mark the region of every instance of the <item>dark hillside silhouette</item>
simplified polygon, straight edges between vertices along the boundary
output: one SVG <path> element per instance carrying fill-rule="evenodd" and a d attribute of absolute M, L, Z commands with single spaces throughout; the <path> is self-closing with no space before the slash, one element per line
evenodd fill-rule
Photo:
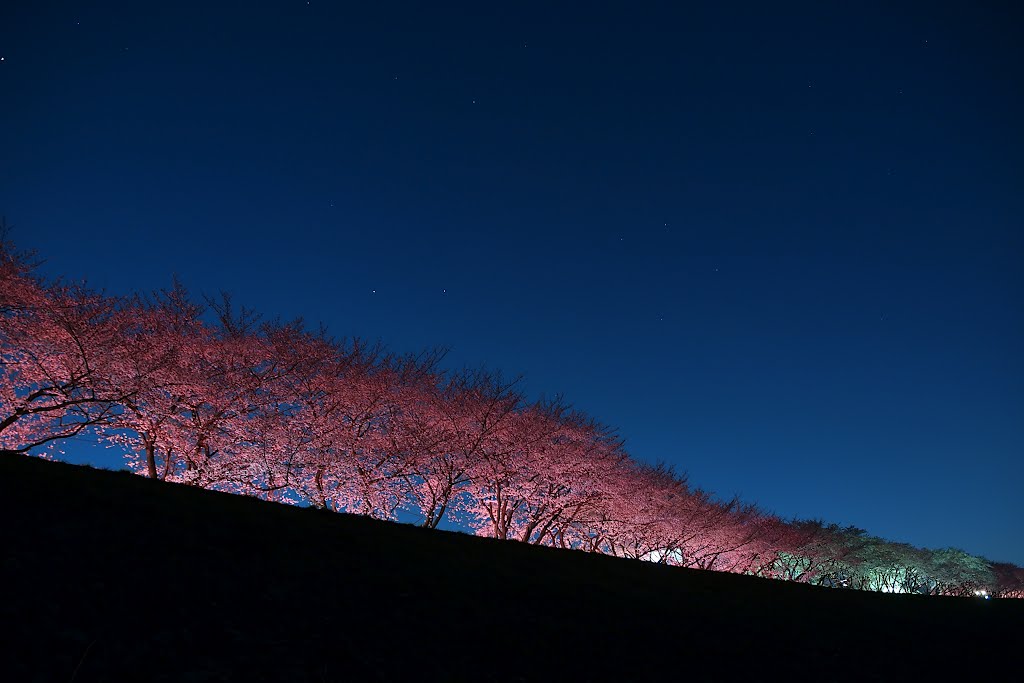
<path fill-rule="evenodd" d="M 185 680 L 392 681 L 421 680 L 773 680 L 901 680 L 961 674 L 973 681 L 995 675 L 1016 658 L 1024 633 L 1024 601 L 891 595 L 831 589 L 724 573 L 691 570 L 419 528 L 350 515 L 325 513 L 117 473 L 5 454 L 0 459 L 4 527 L 0 573 L 2 622 L 11 627 L 2 642 L 7 681 Z"/>

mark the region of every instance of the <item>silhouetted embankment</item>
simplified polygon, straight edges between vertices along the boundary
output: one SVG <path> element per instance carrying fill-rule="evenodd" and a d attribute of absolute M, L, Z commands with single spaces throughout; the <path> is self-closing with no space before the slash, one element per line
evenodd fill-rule
<path fill-rule="evenodd" d="M 485 539 L 279 505 L 116 473 L 16 456 L 0 456 L 3 518 L 0 610 L 9 635 L 2 640 L 7 681 L 185 680 L 392 681 L 585 680 L 913 680 L 962 674 L 973 680 L 1015 671 L 1024 632 L 1024 601 L 886 595 L 820 588 L 734 575 L 669 568 L 646 563 Z"/>

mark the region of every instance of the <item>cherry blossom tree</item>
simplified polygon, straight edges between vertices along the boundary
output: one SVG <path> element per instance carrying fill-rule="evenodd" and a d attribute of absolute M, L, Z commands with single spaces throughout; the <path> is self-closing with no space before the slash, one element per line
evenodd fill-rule
<path fill-rule="evenodd" d="M 118 425 L 127 432 L 111 436 L 137 448 L 144 454 L 144 470 L 149 476 L 198 486 L 237 489 L 243 460 L 239 457 L 240 429 L 251 408 L 260 379 L 259 371 L 265 360 L 258 339 L 248 331 L 220 329 L 203 324 L 199 319 L 200 308 L 191 303 L 182 288 L 175 288 L 137 317 L 141 332 L 132 341 L 133 358 L 146 366 L 140 369 L 135 364 L 129 381 L 139 389 L 126 400 Z M 153 365 L 151 358 L 163 358 L 157 372 L 147 372 Z M 143 458 L 133 458 L 141 471 Z"/>
<path fill-rule="evenodd" d="M 466 428 L 467 419 L 472 412 L 472 400 L 462 375 L 449 376 L 433 373 L 425 373 L 403 388 L 401 407 L 392 418 L 392 428 L 388 434 L 388 447 L 402 459 L 402 495 L 406 506 L 420 515 L 420 526 L 435 529 L 460 502 L 460 497 L 469 481 L 468 466 L 476 449 L 476 440 Z"/>
<path fill-rule="evenodd" d="M 991 564 L 993 575 L 992 593 L 994 597 L 1024 599 L 1024 568 L 1008 563 L 995 562 Z"/>
<path fill-rule="evenodd" d="M 717 547 L 710 553 L 702 566 L 709 569 L 749 574 L 756 574 L 766 565 L 771 563 L 778 553 L 778 548 L 785 542 L 789 535 L 788 525 L 778 517 L 760 510 L 757 506 L 736 501 L 732 506 L 724 526 L 727 533 L 717 535 Z"/>
<path fill-rule="evenodd" d="M 174 446 L 175 422 L 180 419 L 186 397 L 198 394 L 200 389 L 195 377 L 190 374 L 190 360 L 206 345 L 205 332 L 199 320 L 202 308 L 192 303 L 183 287 L 176 282 L 174 288 L 148 301 L 136 301 L 133 312 L 132 334 L 122 340 L 127 359 L 121 378 L 122 384 L 130 387 L 121 402 L 121 410 L 106 435 L 109 440 L 124 447 L 131 468 L 154 479 L 176 478 Z"/>
<path fill-rule="evenodd" d="M 360 513 L 382 518 L 392 518 L 407 499 L 403 496 L 407 457 L 394 446 L 402 440 L 395 433 L 406 385 L 416 382 L 425 371 L 423 357 L 397 357 L 384 355 L 357 343 L 347 349 L 335 349 L 296 398 L 299 411 L 291 418 L 298 426 L 295 432 L 301 436 L 301 448 L 296 455 L 296 491 L 302 499 L 317 507 Z"/>
<path fill-rule="evenodd" d="M 915 592 L 939 595 L 969 596 L 974 595 L 976 591 L 990 592 L 997 581 L 991 563 L 981 557 L 975 556 L 954 547 L 936 550 L 923 550 L 919 552 L 923 559 L 920 573 L 924 575 Z"/>
<path fill-rule="evenodd" d="M 418 399 L 418 389 L 429 381 L 436 359 L 435 353 L 397 357 L 387 356 L 365 380 L 364 395 L 370 410 L 364 414 L 365 428 L 364 443 L 351 447 L 349 461 L 348 510 L 392 520 L 399 509 L 410 505 L 408 482 L 412 471 L 409 467 L 419 458 L 410 458 L 409 450 L 399 447 L 403 442 L 406 423 L 403 419 L 405 411 Z"/>
<path fill-rule="evenodd" d="M 612 496 L 608 485 L 623 467 L 627 456 L 614 429 L 596 422 L 579 412 L 559 412 L 546 418 L 557 420 L 557 429 L 550 437 L 539 444 L 537 455 L 541 460 L 539 470 L 540 476 L 532 477 L 526 490 L 523 502 L 514 521 L 516 537 L 521 541 L 567 548 L 587 544 L 584 540 L 592 538 L 598 521 L 602 519 Z"/>
<path fill-rule="evenodd" d="M 465 515 L 465 520 L 478 534 L 507 539 L 511 528 L 514 504 L 509 497 L 517 495 L 512 489 L 517 485 L 526 452 L 531 444 L 517 442 L 516 437 L 525 434 L 523 421 L 518 418 L 524 401 L 514 382 L 503 381 L 500 375 L 479 370 L 462 374 L 448 391 L 456 400 L 450 416 L 454 473 L 460 485 L 457 513 Z"/>
<path fill-rule="evenodd" d="M 22 453 L 75 436 L 109 422 L 127 391 L 120 381 L 125 355 L 122 342 L 130 333 L 132 316 L 121 301 L 91 290 L 87 286 L 59 282 L 47 283 L 33 274 L 26 257 L 17 253 L 6 239 L 0 236 L 0 451 Z"/>
<path fill-rule="evenodd" d="M 819 520 L 795 520 L 784 525 L 785 534 L 778 541 L 775 556 L 753 573 L 772 578 L 836 587 L 847 586 L 852 572 L 851 563 L 856 561 L 853 556 L 863 544 L 864 531 L 853 527 L 842 528 L 834 524 L 826 524 Z"/>
<path fill-rule="evenodd" d="M 707 499 L 701 492 L 691 491 L 685 480 L 663 464 L 651 465 L 632 461 L 628 468 L 619 473 L 618 480 L 612 488 L 613 494 L 609 502 L 607 516 L 599 526 L 600 549 L 604 552 L 623 557 L 648 560 L 666 564 L 682 563 L 683 544 L 692 533 L 692 529 L 703 524 L 702 517 Z"/>

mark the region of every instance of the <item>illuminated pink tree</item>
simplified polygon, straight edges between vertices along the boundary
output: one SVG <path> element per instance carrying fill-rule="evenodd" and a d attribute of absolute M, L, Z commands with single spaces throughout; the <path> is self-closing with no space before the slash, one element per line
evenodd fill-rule
<path fill-rule="evenodd" d="M 617 448 L 614 441 L 578 414 L 572 414 L 558 400 L 522 406 L 522 397 L 506 390 L 498 402 L 497 414 L 502 416 L 500 425 L 484 439 L 469 469 L 469 496 L 472 502 L 471 516 L 477 533 L 503 539 L 514 538 L 524 542 L 559 544 L 558 535 L 599 498 L 601 486 L 595 475 Z"/>
<path fill-rule="evenodd" d="M 106 435 L 109 440 L 126 448 L 128 461 L 133 470 L 161 480 L 176 479 L 174 442 L 176 434 L 176 422 L 180 420 L 186 398 L 201 393 L 197 378 L 191 374 L 192 357 L 204 348 L 207 334 L 199 320 L 202 309 L 190 302 L 184 289 L 176 284 L 172 290 L 160 293 L 154 302 L 137 302 L 133 312 L 133 334 L 122 340 L 126 359 L 120 379 L 122 385 L 131 388 L 121 401 L 121 409 Z"/>
<path fill-rule="evenodd" d="M 712 534 L 704 534 L 699 552 L 690 551 L 689 555 L 693 560 L 691 566 L 720 571 L 754 574 L 774 559 L 780 545 L 787 536 L 786 525 L 778 517 L 765 513 L 754 505 L 742 503 L 735 499 L 724 503 L 717 503 L 713 507 L 721 512 Z"/>
<path fill-rule="evenodd" d="M 469 481 L 467 470 L 477 446 L 469 424 L 474 406 L 464 375 L 444 376 L 426 371 L 402 388 L 399 410 L 393 415 L 387 435 L 387 448 L 401 460 L 400 493 L 405 505 L 420 516 L 420 526 L 436 528 L 461 501 L 460 497 Z"/>
<path fill-rule="evenodd" d="M 404 438 L 398 433 L 403 402 L 410 400 L 408 386 L 418 383 L 430 362 L 421 357 L 388 357 L 357 343 L 345 350 L 335 348 L 294 399 L 299 409 L 288 421 L 295 425 L 291 431 L 300 437 L 295 455 L 295 489 L 300 498 L 315 506 L 333 510 L 342 510 L 391 519 L 407 501 L 406 479 L 408 459 L 399 447 Z"/>
<path fill-rule="evenodd" d="M 992 563 L 992 570 L 994 578 L 994 584 L 992 591 L 994 597 L 1024 599 L 1024 568 L 1007 563 L 997 563 Z"/>
<path fill-rule="evenodd" d="M 123 340 L 131 334 L 132 315 L 123 302 L 90 290 L 83 285 L 44 282 L 32 274 L 27 262 L 0 235 L 0 450 L 21 453 L 77 435 L 108 422 L 131 387 L 123 387 L 119 381 L 125 360 Z"/>
<path fill-rule="evenodd" d="M 532 451 L 535 462 L 530 475 L 520 486 L 521 501 L 513 518 L 513 536 L 523 542 L 568 547 L 575 543 L 580 532 L 588 537 L 611 497 L 607 484 L 622 465 L 625 457 L 620 441 L 612 430 L 591 420 L 580 413 L 569 413 L 557 405 L 544 405 L 526 413 L 528 428 L 542 436 Z"/>
<path fill-rule="evenodd" d="M 229 489 L 236 478 L 230 471 L 239 465 L 236 449 L 239 428 L 251 404 L 256 377 L 252 373 L 260 361 L 253 356 L 259 340 L 248 334 L 221 333 L 199 321 L 200 308 L 190 303 L 182 289 L 176 288 L 138 314 L 137 320 L 142 332 L 132 340 L 132 371 L 127 381 L 137 388 L 123 403 L 124 408 L 116 424 L 126 432 L 112 434 L 111 438 L 125 443 L 138 456 L 131 458 L 136 468 L 152 477 L 206 487 L 221 485 Z"/>
<path fill-rule="evenodd" d="M 684 564 L 689 561 L 684 554 L 684 547 L 708 522 L 706 511 L 709 499 L 703 492 L 690 490 L 685 480 L 663 465 L 652 466 L 634 462 L 620 477 L 614 489 L 616 494 L 611 500 L 608 517 L 601 526 L 602 546 L 608 553 L 624 557 L 653 561 L 665 564 Z"/>
<path fill-rule="evenodd" d="M 523 464 L 515 450 L 514 424 L 523 399 L 515 387 L 515 382 L 506 382 L 496 375 L 482 371 L 462 373 L 446 387 L 445 397 L 452 402 L 444 409 L 442 426 L 447 435 L 447 455 L 431 459 L 423 483 L 436 482 L 429 486 L 440 493 L 440 499 L 449 511 L 462 516 L 478 533 L 486 534 L 488 528 L 497 538 L 507 538 L 511 521 L 505 487 L 514 477 L 513 469 Z"/>

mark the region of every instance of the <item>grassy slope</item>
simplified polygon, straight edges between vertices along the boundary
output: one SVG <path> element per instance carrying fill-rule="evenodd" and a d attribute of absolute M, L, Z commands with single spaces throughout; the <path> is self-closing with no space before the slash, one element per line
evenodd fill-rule
<path fill-rule="evenodd" d="M 71 681 L 110 680 L 578 680 L 729 679 L 868 680 L 948 676 L 959 669 L 972 681 L 1015 659 L 1024 638 L 1024 602 L 889 596 L 816 588 L 731 575 L 666 568 L 638 562 L 521 545 L 307 510 L 151 481 L 125 474 L 9 456 L 0 458 L 0 482 L 4 483 L 0 617 L 16 631 L 0 641 L 9 680 Z"/>

